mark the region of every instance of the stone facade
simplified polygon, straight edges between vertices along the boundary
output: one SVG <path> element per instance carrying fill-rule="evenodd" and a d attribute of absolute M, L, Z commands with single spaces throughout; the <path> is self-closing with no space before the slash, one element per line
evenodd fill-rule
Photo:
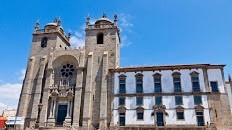
<path fill-rule="evenodd" d="M 90 17 L 87 18 L 85 32 L 86 32 L 85 41 L 85 47 L 74 49 L 70 47 L 70 33 L 66 36 L 61 25 L 61 21 L 55 18 L 54 22 L 48 24 L 41 29 L 39 27 L 39 23 L 36 23 L 33 34 L 32 45 L 28 61 L 26 73 L 19 101 L 17 115 L 21 117 L 25 117 L 25 122 L 23 127 L 19 127 L 16 129 L 51 129 L 55 130 L 62 129 L 89 130 L 95 130 L 99 129 L 103 130 L 126 129 L 135 130 L 140 129 L 190 129 L 209 129 L 206 127 L 200 127 L 179 126 L 175 125 L 171 126 L 156 127 L 155 125 L 143 125 L 119 127 L 119 125 L 115 124 L 114 111 L 115 106 L 114 101 L 114 97 L 118 95 L 114 91 L 115 78 L 114 75 L 120 70 L 127 72 L 127 68 L 119 68 L 120 60 L 120 36 L 119 29 L 117 25 L 117 17 L 115 14 L 113 22 L 106 18 L 106 15 L 97 20 L 94 24 L 90 24 Z M 210 129 L 217 128 L 212 126 L 222 125 L 222 126 L 229 124 L 223 117 L 230 112 L 227 95 L 223 93 L 215 94 L 211 95 L 209 91 L 205 90 L 207 94 L 207 107 L 213 112 L 208 112 L 211 117 L 207 116 L 210 121 Z M 201 75 L 205 78 L 204 81 L 205 88 L 208 88 L 208 83 L 206 75 L 207 68 L 206 64 L 203 68 Z M 146 71 L 147 67 L 137 67 L 135 71 Z M 185 66 L 174 66 L 169 70 L 179 70 L 179 67 L 187 67 Z M 161 70 L 166 67 L 162 66 L 155 70 Z M 223 73 L 223 67 L 219 67 L 221 74 Z M 215 115 L 213 110 L 217 109 L 217 114 Z M 193 66 L 194 69 L 198 69 L 198 66 Z M 222 83 L 224 83 L 224 79 L 222 79 Z"/>

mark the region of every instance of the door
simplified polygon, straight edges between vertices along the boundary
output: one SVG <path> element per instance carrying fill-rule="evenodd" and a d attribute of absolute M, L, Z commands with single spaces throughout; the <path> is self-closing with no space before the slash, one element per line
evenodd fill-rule
<path fill-rule="evenodd" d="M 197 120 L 198 126 L 204 126 L 204 121 L 203 112 L 196 112 Z"/>
<path fill-rule="evenodd" d="M 59 105 L 58 108 L 57 119 L 57 123 L 55 124 L 59 125 L 63 125 L 63 123 L 67 114 L 67 105 Z"/>
<path fill-rule="evenodd" d="M 156 118 L 157 123 L 157 126 L 164 126 L 163 113 L 164 112 L 157 112 L 156 115 L 157 120 Z"/>
<path fill-rule="evenodd" d="M 120 113 L 119 118 L 119 122 L 120 126 L 125 126 L 125 113 Z"/>

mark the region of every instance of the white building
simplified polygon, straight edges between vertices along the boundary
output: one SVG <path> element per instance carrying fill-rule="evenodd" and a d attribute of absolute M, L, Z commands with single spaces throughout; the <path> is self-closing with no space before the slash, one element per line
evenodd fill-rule
<path fill-rule="evenodd" d="M 141 126 L 156 126 L 185 127 L 206 127 L 214 122 L 214 118 L 211 118 L 213 109 L 211 106 L 213 104 L 208 95 L 214 95 L 225 94 L 225 84 L 223 74 L 223 69 L 224 65 L 219 65 L 199 64 L 197 65 L 186 65 L 164 66 L 141 67 L 131 68 L 120 68 L 111 70 L 114 76 L 114 110 L 113 108 L 114 124 L 117 125 L 126 127 Z"/>

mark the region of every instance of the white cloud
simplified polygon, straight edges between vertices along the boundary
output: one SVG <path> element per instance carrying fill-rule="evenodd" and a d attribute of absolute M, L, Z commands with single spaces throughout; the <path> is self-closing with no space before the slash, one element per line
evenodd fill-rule
<path fill-rule="evenodd" d="M 19 97 L 21 90 L 22 84 L 18 83 L 8 83 L 0 85 L 0 96 L 1 94 L 0 98 L 0 101 L 11 99 L 18 100 L 19 98 Z"/>
<path fill-rule="evenodd" d="M 118 22 L 120 29 L 121 32 L 126 31 L 127 32 L 131 32 L 131 28 L 133 27 L 132 21 L 131 23 L 132 16 L 127 14 L 119 14 L 118 18 Z"/>
<path fill-rule="evenodd" d="M 130 46 L 132 44 L 131 40 L 130 42 L 127 36 L 128 35 L 122 35 L 121 38 L 121 42 L 120 47 L 123 48 Z"/>
<path fill-rule="evenodd" d="M 79 32 L 75 32 L 73 36 L 71 36 L 70 43 L 72 47 L 77 48 L 75 47 L 79 48 L 77 47 L 83 47 L 85 44 L 85 40 L 84 35 L 81 35 L 83 34 Z"/>
<path fill-rule="evenodd" d="M 20 72 L 19 80 L 23 80 L 25 76 L 26 70 L 27 69 L 22 69 Z"/>
<path fill-rule="evenodd" d="M 123 48 L 124 48 L 129 46 L 133 43 L 129 40 L 128 35 L 131 31 L 131 29 L 133 26 L 132 21 L 131 23 L 132 16 L 128 14 L 119 14 L 118 17 L 118 23 L 121 33 L 121 42 L 120 47 Z"/>

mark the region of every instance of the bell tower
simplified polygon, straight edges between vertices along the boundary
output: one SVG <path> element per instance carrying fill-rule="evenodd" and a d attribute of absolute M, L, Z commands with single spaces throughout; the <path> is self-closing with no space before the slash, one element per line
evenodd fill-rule
<path fill-rule="evenodd" d="M 86 71 L 87 69 L 86 76 L 85 95 L 83 118 L 83 128 L 86 130 L 98 129 L 105 130 L 110 123 L 111 113 L 111 106 L 108 104 L 111 104 L 111 94 L 106 92 L 111 92 L 111 88 L 112 82 L 108 70 L 113 69 L 119 67 L 120 45 L 120 38 L 119 29 L 117 26 L 117 17 L 115 14 L 113 22 L 107 18 L 105 14 L 103 14 L 102 18 L 98 19 L 94 24 L 90 24 L 90 19 L 91 18 L 87 17 L 86 26 L 85 32 L 86 32 L 85 46 L 86 64 Z"/>
<path fill-rule="evenodd" d="M 61 23 L 60 19 L 56 19 L 51 23 L 49 23 L 45 25 L 43 29 L 39 29 L 39 22 L 36 22 L 34 29 L 32 40 L 32 44 L 28 61 L 25 79 L 24 80 L 18 105 L 17 117 L 18 116 L 25 117 L 25 126 L 23 127 L 27 127 L 34 126 L 35 122 L 38 121 L 41 109 L 40 110 L 41 103 L 42 105 L 43 92 L 45 88 L 45 87 L 50 86 L 50 85 L 47 79 L 52 72 L 49 68 L 50 67 L 49 62 L 51 62 L 51 55 L 55 52 L 53 51 L 69 49 L 70 47 L 69 41 L 70 37 L 70 35 L 66 36 L 61 25 L 59 24 Z M 42 108 L 44 109 L 47 107 L 45 106 Z"/>

